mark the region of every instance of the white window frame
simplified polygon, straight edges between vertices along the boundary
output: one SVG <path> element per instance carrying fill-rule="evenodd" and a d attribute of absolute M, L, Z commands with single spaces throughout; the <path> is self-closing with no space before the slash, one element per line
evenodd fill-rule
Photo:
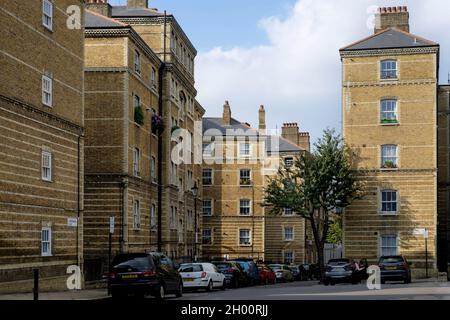
<path fill-rule="evenodd" d="M 214 174 L 213 169 L 209 168 L 204 168 L 202 171 L 202 185 L 205 186 L 209 186 L 213 185 L 213 184 L 214 178 L 213 180 Z M 205 172 L 209 172 L 208 171 L 211 173 L 210 178 L 211 182 L 209 184 L 205 184 Z"/>
<path fill-rule="evenodd" d="M 42 151 L 41 154 L 41 177 L 43 181 L 52 182 L 53 174 L 52 170 L 53 160 L 52 153 L 48 151 Z M 44 174 L 48 171 L 48 175 Z"/>
<path fill-rule="evenodd" d="M 288 265 L 294 263 L 294 252 L 292 251 L 284 251 L 283 254 L 283 263 L 288 264 Z M 291 255 L 290 259 L 291 261 L 289 262 L 288 263 L 286 258 L 289 253 Z"/>
<path fill-rule="evenodd" d="M 379 256 L 385 256 L 398 255 L 399 253 L 399 247 L 398 249 L 399 239 L 398 234 L 383 234 L 385 235 L 381 235 L 379 239 L 380 243 L 379 250 Z M 395 252 L 393 253 L 385 254 L 384 255 L 383 250 L 388 249 L 393 249 L 394 247 L 394 246 L 388 245 L 383 245 L 383 239 L 389 237 L 391 240 L 395 238 Z"/>
<path fill-rule="evenodd" d="M 384 190 L 380 190 L 379 197 L 379 210 L 381 215 L 397 215 L 399 211 L 399 204 L 400 206 L 399 199 L 399 193 L 397 190 L 387 189 L 382 189 Z M 396 210 L 394 211 L 389 211 L 383 210 L 383 205 L 384 201 L 387 204 L 394 204 L 395 202 Z M 391 200 L 389 200 L 383 201 L 383 193 L 390 193 L 391 195 Z M 396 195 L 395 196 L 395 201 L 392 201 L 392 194 Z"/>
<path fill-rule="evenodd" d="M 213 215 L 213 200 L 211 199 L 203 199 L 202 208 L 202 212 L 203 216 L 205 216 L 209 217 Z M 205 206 L 205 202 L 209 202 L 209 208 L 210 212 L 209 214 L 205 214 L 205 208 L 208 208 L 206 207 Z"/>
<path fill-rule="evenodd" d="M 252 151 L 252 147 L 250 143 L 248 142 L 241 142 L 243 143 L 239 143 L 239 156 L 245 158 L 251 157 Z M 248 148 L 245 147 L 248 146 Z"/>
<path fill-rule="evenodd" d="M 53 31 L 53 5 L 52 1 L 48 0 L 43 0 L 42 3 L 42 23 L 44 27 L 50 31 Z M 48 19 L 48 23 L 47 21 Z"/>
<path fill-rule="evenodd" d="M 53 79 L 45 75 L 42 75 L 42 101 L 43 105 L 50 107 L 54 106 L 53 105 Z"/>
<path fill-rule="evenodd" d="M 250 169 L 240 169 L 239 172 L 239 185 L 242 186 L 250 186 L 252 183 L 252 170 Z M 244 171 L 248 171 L 248 177 L 244 177 L 243 179 L 243 172 L 246 172 Z M 248 184 L 242 183 L 244 179 L 248 181 Z"/>
<path fill-rule="evenodd" d="M 140 177 L 140 152 L 139 148 L 135 147 L 133 149 L 133 175 L 136 177 Z"/>
<path fill-rule="evenodd" d="M 291 168 L 294 164 L 295 161 L 293 157 L 286 157 L 284 160 L 285 165 L 287 168 Z"/>
<path fill-rule="evenodd" d="M 134 199 L 133 202 L 133 230 L 137 231 L 140 230 L 141 226 L 141 222 L 140 207 L 140 202 L 138 199 Z"/>
<path fill-rule="evenodd" d="M 156 86 L 156 70 L 153 66 L 151 69 L 151 84 L 154 86 Z"/>
<path fill-rule="evenodd" d="M 155 204 L 153 203 L 151 204 L 150 213 L 150 226 L 151 230 L 155 229 L 157 225 L 157 220 L 156 213 L 157 209 Z"/>
<path fill-rule="evenodd" d="M 399 165 L 398 164 L 398 146 L 396 145 L 391 144 L 381 145 L 381 168 L 384 169 L 397 169 Z M 388 161 L 392 161 L 396 167 L 392 168 L 386 168 L 384 164 Z"/>
<path fill-rule="evenodd" d="M 212 142 L 208 143 L 206 142 L 202 144 L 203 150 L 203 157 L 212 157 L 214 154 L 214 143 Z"/>
<path fill-rule="evenodd" d="M 397 80 L 398 78 L 398 61 L 394 59 L 385 59 L 387 60 L 382 60 L 380 63 L 380 79 L 383 80 Z M 393 66 L 391 65 L 386 68 L 383 68 L 385 64 L 391 64 L 393 63 L 395 64 L 395 68 L 391 67 Z M 393 75 L 395 71 L 395 76 L 393 76 Z"/>
<path fill-rule="evenodd" d="M 398 101 L 395 99 L 382 99 L 380 105 L 380 122 L 383 124 L 398 124 Z M 382 122 L 387 120 L 395 121 L 396 122 L 388 123 L 384 123 Z"/>
<path fill-rule="evenodd" d="M 252 245 L 252 230 L 248 228 L 240 228 L 238 231 L 238 240 L 239 246 L 243 247 L 247 247 Z M 246 240 L 248 237 L 248 243 L 243 243 L 241 240 L 245 238 L 241 236 L 241 232 L 243 231 L 248 231 L 248 236 L 245 237 Z"/>
<path fill-rule="evenodd" d="M 249 199 L 239 199 L 239 215 L 242 216 L 251 216 L 252 214 L 252 201 Z M 242 213 L 242 209 L 247 209 L 248 211 L 248 213 Z M 248 206 L 243 206 L 243 202 L 248 202 Z"/>
<path fill-rule="evenodd" d="M 283 237 L 284 241 L 294 241 L 295 237 L 295 233 L 294 228 L 293 226 L 284 226 L 283 229 Z M 285 232 L 289 229 L 292 231 L 289 233 Z M 290 238 L 287 237 L 287 235 L 290 235 Z"/>
<path fill-rule="evenodd" d="M 136 74 L 141 75 L 141 56 L 140 52 L 136 49 L 135 48 L 134 55 L 134 70 Z"/>
<path fill-rule="evenodd" d="M 156 159 L 153 155 L 150 160 L 150 173 L 152 181 L 155 182 L 157 177 L 156 176 Z"/>
<path fill-rule="evenodd" d="M 41 230 L 41 256 L 45 257 L 49 257 L 52 256 L 52 228 L 50 227 L 42 227 Z M 48 246 L 43 246 L 46 244 Z M 46 233 L 46 237 L 44 237 L 45 235 Z"/>
<path fill-rule="evenodd" d="M 213 233 L 212 228 L 204 228 L 202 231 L 202 244 L 205 245 L 212 245 L 213 243 Z M 209 235 L 206 235 L 205 237 L 205 231 L 209 231 Z M 209 239 L 209 243 L 205 242 L 205 239 Z"/>

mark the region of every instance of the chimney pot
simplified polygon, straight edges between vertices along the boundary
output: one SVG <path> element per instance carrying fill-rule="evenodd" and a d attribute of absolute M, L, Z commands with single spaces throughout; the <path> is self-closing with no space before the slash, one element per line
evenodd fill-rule
<path fill-rule="evenodd" d="M 394 27 L 407 32 L 410 32 L 409 19 L 409 14 L 407 6 L 399 6 L 395 7 L 383 7 L 379 8 L 375 16 L 375 34 L 388 28 Z"/>
<path fill-rule="evenodd" d="M 262 131 L 266 130 L 266 118 L 264 105 L 261 105 L 259 111 L 259 130 Z"/>
<path fill-rule="evenodd" d="M 231 108 L 227 99 L 223 107 L 223 121 L 224 125 L 230 125 L 231 123 Z"/>

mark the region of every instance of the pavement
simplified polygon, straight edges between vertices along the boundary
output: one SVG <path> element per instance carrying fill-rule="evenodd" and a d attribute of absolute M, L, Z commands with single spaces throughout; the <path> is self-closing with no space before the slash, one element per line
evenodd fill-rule
<path fill-rule="evenodd" d="M 223 301 L 230 300 L 450 300 L 450 282 L 433 279 L 428 279 L 424 280 L 417 280 L 410 284 L 396 283 L 388 283 L 382 286 L 382 290 L 368 290 L 365 284 L 354 285 L 348 284 L 340 284 L 333 286 L 325 286 L 318 283 L 318 281 L 299 282 L 242 288 L 238 289 L 231 289 L 224 291 L 216 291 L 209 293 L 204 291 L 200 291 L 189 293 L 185 293 L 183 297 L 178 299 L 170 295 L 166 298 L 170 300 L 194 300 L 201 301 L 212 300 L 210 301 L 219 300 Z M 54 292 L 42 292 L 39 296 L 39 300 L 98 300 L 111 299 L 106 293 L 106 289 L 91 289 L 89 290 Z M 16 294 L 0 295 L 0 300 L 33 300 L 32 292 L 24 294 Z M 154 299 L 150 297 L 147 299 Z"/>

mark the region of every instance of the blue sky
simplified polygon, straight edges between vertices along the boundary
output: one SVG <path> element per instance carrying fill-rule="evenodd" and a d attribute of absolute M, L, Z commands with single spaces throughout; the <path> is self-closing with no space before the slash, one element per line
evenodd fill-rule
<path fill-rule="evenodd" d="M 149 7 L 167 11 L 175 15 L 177 20 L 181 25 L 199 51 L 206 51 L 218 46 L 229 48 L 236 46 L 240 46 L 247 47 L 267 43 L 268 39 L 264 31 L 258 27 L 258 21 L 264 17 L 286 15 L 297 0 L 178 0 L 149 0 Z M 126 0 L 110 0 L 111 5 L 126 4 Z"/>
<path fill-rule="evenodd" d="M 285 122 L 298 122 L 302 131 L 310 131 L 314 142 L 326 127 L 341 130 L 341 71 L 339 48 L 373 34 L 371 19 L 376 6 L 409 6 L 411 33 L 441 43 L 440 83 L 447 83 L 450 66 L 450 38 L 448 32 L 450 25 L 448 14 L 448 0 L 231 0 L 150 0 L 149 6 L 170 12 L 175 16 L 199 52 L 196 58 L 196 86 L 198 90 L 198 99 L 207 111 L 206 116 L 221 116 L 224 101 L 229 100 L 234 118 L 257 127 L 258 111 L 260 104 L 265 104 L 268 128 L 279 128 Z M 126 0 L 110 0 L 111 4 L 126 4 Z"/>

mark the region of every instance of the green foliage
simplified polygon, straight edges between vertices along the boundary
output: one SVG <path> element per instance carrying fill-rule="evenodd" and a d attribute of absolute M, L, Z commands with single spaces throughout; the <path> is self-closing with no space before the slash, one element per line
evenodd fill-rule
<path fill-rule="evenodd" d="M 304 153 L 299 156 L 291 167 L 282 167 L 274 178 L 269 178 L 268 185 L 265 189 L 265 196 L 263 204 L 272 214 L 281 214 L 284 208 L 290 208 L 300 216 L 308 220 L 311 224 L 314 240 L 319 257 L 319 263 L 323 264 L 323 248 L 327 238 L 330 219 L 330 215 L 334 212 L 340 212 L 351 203 L 353 199 L 358 198 L 360 193 L 360 187 L 356 181 L 351 166 L 352 156 L 349 149 L 345 145 L 341 137 L 332 130 L 325 130 L 323 136 L 315 145 L 315 151 L 311 153 Z"/>
<path fill-rule="evenodd" d="M 332 222 L 329 226 L 329 230 L 328 230 L 326 242 L 328 243 L 335 244 L 341 244 L 342 242 L 342 226 L 341 221 L 340 219 L 336 219 L 337 221 Z"/>
<path fill-rule="evenodd" d="M 136 106 L 138 107 L 135 107 L 134 119 L 135 123 L 140 124 L 138 125 L 143 125 L 144 123 L 144 114 L 141 106 Z"/>

